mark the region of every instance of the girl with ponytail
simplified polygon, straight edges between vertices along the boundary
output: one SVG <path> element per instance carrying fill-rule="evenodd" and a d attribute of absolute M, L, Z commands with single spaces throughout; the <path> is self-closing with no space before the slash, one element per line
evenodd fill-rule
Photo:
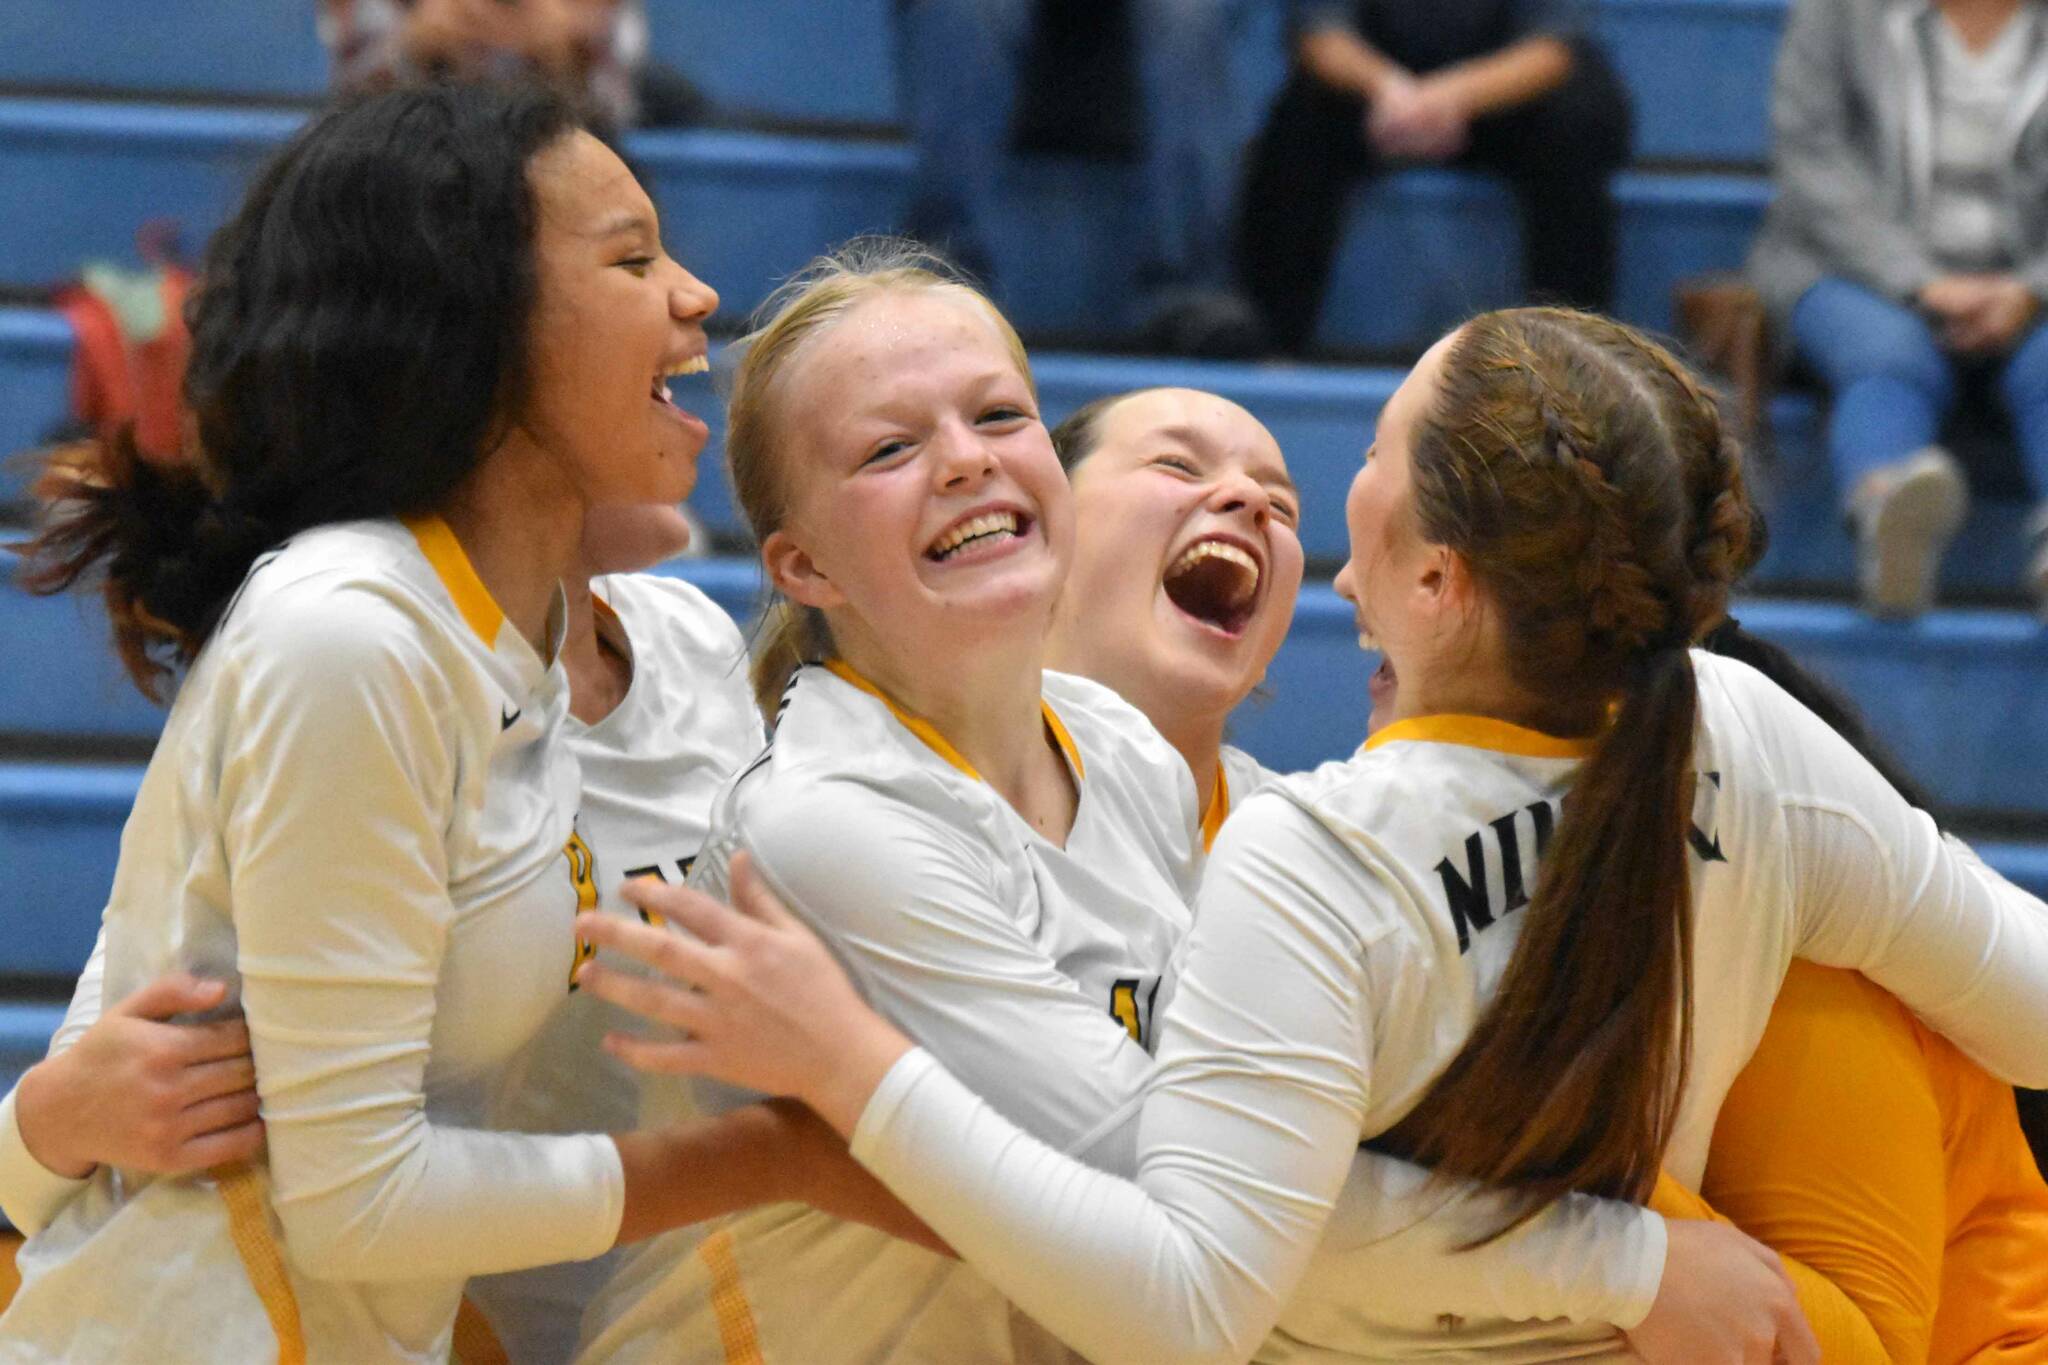
<path fill-rule="evenodd" d="M 1749 1277 L 1707 1254 L 1725 1228 L 1651 1218 L 1602 1221 L 1649 1198 L 1661 1168 L 1697 1189 L 1715 1118 L 1794 957 L 1863 972 L 2002 1079 L 2038 1084 L 2048 1072 L 2048 909 L 1943 838 L 1824 724 L 1753 669 L 1691 648 L 1721 618 L 1753 525 L 1734 452 L 1698 387 L 1670 355 L 1625 327 L 1579 313 L 1522 309 L 1478 318 L 1433 347 L 1389 404 L 1345 508 L 1353 555 L 1338 582 L 1385 661 L 1372 680 L 1372 735 L 1355 759 L 1274 783 L 1235 811 L 1214 848 L 1137 1136 L 1136 1180 L 1105 1175 L 1023 1134 L 852 996 L 827 956 L 763 893 L 734 913 L 679 893 L 658 903 L 714 947 L 680 943 L 655 957 L 691 987 L 691 1042 L 642 1061 L 798 1094 L 854 1142 L 854 1154 L 1034 1319 L 1095 1360 L 1246 1360 L 1276 1324 L 1278 1349 L 1375 1359 L 1453 1349 L 1514 1359 L 1597 1358 L 1628 1345 L 1654 1361 L 1812 1359 L 1776 1261 L 1746 1241 Z M 1426 1162 L 1471 1255 L 1541 1256 L 1557 1275 L 1602 1281 L 1610 1296 L 1574 1322 L 1526 1322 L 1509 1301 L 1448 1314 L 1439 1305 L 1456 1263 L 1416 1261 L 1403 1273 L 1327 1224 L 1361 1141 Z"/>

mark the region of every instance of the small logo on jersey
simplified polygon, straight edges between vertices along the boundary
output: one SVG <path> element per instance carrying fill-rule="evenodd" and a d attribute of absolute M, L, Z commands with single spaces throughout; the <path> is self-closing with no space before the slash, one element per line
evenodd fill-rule
<path fill-rule="evenodd" d="M 506 709 L 501 714 L 501 733 L 509 729 L 520 717 L 523 713 L 523 709 Z"/>

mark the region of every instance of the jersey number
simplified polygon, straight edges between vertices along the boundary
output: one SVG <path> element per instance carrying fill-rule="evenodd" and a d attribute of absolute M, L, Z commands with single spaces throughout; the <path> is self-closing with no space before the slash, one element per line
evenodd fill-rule
<path fill-rule="evenodd" d="M 598 894 L 595 878 L 594 855 L 579 833 L 572 833 L 564 848 L 564 854 L 568 861 L 571 881 L 577 900 L 576 909 L 578 914 L 597 908 Z M 577 990 L 576 971 L 596 954 L 594 945 L 578 941 L 576 945 L 569 978 L 569 991 Z"/>

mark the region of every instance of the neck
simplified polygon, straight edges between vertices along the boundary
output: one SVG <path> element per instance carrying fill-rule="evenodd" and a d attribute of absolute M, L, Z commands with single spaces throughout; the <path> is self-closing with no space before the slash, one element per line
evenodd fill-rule
<path fill-rule="evenodd" d="M 595 725 L 612 713 L 623 700 L 632 682 L 633 666 L 629 658 L 606 644 L 598 628 L 595 601 L 588 575 L 574 573 L 561 582 L 567 606 L 565 636 L 560 656 L 569 680 L 571 714 L 586 725 Z"/>
<path fill-rule="evenodd" d="M 945 659 L 898 660 L 859 630 L 834 622 L 834 634 L 846 662 L 907 711 L 931 724 L 998 793 L 1024 812 L 1049 769 L 1042 701 L 1043 644 L 1041 632 L 1028 626 L 978 639 L 972 647 L 949 650 Z"/>
<path fill-rule="evenodd" d="M 439 512 L 461 543 L 479 578 L 515 629 L 545 658 L 548 651 L 547 618 L 559 584 L 574 564 L 582 534 L 584 510 L 581 500 L 566 485 L 558 468 L 528 440 L 515 435 L 487 456 L 451 495 Z"/>

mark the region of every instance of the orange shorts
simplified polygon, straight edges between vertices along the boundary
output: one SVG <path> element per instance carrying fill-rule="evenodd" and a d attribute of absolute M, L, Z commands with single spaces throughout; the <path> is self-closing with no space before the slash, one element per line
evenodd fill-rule
<path fill-rule="evenodd" d="M 1734 1085 L 1719 1116 L 1700 1201 L 1666 1180 L 1652 1206 L 1676 1216 L 1721 1214 L 1785 1256 L 1828 1362 L 2048 1363 L 2048 1192 L 2020 1128 L 2012 1093 L 1861 975 L 1795 962 L 1756 1054 Z"/>

